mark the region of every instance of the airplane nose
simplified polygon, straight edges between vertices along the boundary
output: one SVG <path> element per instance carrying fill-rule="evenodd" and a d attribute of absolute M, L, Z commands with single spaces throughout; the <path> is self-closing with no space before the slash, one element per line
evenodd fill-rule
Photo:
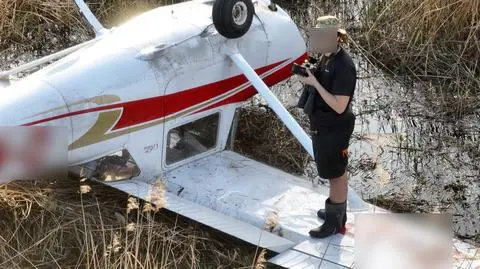
<path fill-rule="evenodd" d="M 68 109 L 61 94 L 57 90 L 41 80 L 29 79 L 28 78 L 3 89 L 0 101 L 0 184 L 6 182 L 10 179 L 31 179 L 52 173 L 56 175 L 66 175 L 65 168 L 68 157 L 67 146 L 72 134 L 71 122 L 68 116 Z"/>

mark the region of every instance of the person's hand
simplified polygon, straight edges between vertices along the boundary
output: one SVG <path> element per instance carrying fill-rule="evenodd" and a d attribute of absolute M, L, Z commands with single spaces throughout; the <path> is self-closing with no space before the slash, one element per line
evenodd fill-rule
<path fill-rule="evenodd" d="M 306 71 L 308 75 L 308 77 L 306 77 L 300 76 L 300 81 L 304 83 L 312 86 L 315 87 L 318 82 L 314 75 L 311 72 L 307 67 Z"/>

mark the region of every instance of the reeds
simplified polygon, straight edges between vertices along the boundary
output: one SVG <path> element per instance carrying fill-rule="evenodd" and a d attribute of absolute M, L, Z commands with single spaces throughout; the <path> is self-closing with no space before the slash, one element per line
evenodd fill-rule
<path fill-rule="evenodd" d="M 0 51 L 13 44 L 22 45 L 30 48 L 34 50 L 48 50 L 49 47 L 66 43 L 70 43 L 70 37 L 73 35 L 82 35 L 87 34 L 87 30 L 73 1 L 55 0 L 43 1 L 45 0 L 1 0 L 0 5 Z"/>
<path fill-rule="evenodd" d="M 310 159 L 308 154 L 301 145 L 285 126 L 275 113 L 268 106 L 249 106 L 241 109 L 235 144 L 235 150 L 242 154 L 267 164 L 281 169 L 288 172 L 302 174 Z M 296 108 L 292 108 L 288 110 L 304 128 L 308 126 L 307 119 L 301 110 Z"/>
<path fill-rule="evenodd" d="M 68 179 L 57 182 L 15 182 L 0 187 L 0 268 L 222 268 L 236 268 L 247 265 L 254 257 L 254 248 L 241 249 L 222 240 L 208 235 L 208 230 L 198 229 L 190 222 L 174 214 L 160 210 L 151 210 L 151 204 L 146 206 L 137 200 L 103 185 L 93 184 L 88 193 L 81 193 L 79 188 L 86 185 Z"/>
<path fill-rule="evenodd" d="M 376 63 L 398 76 L 405 76 L 415 82 L 427 82 L 426 93 L 434 95 L 437 99 L 442 101 L 443 112 L 457 116 L 466 112 L 472 112 L 479 102 L 478 97 L 480 85 L 480 0 L 459 0 L 455 1 L 445 0 L 368 0 L 365 5 L 361 18 L 362 29 L 356 37 L 369 56 L 374 59 Z"/>

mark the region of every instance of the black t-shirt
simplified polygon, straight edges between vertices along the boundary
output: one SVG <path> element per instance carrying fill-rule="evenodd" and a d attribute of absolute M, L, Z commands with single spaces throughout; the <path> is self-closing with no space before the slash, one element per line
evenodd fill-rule
<path fill-rule="evenodd" d="M 355 89 L 357 76 L 355 64 L 346 51 L 342 47 L 340 50 L 335 54 L 329 57 L 323 56 L 314 75 L 323 87 L 329 92 L 334 95 L 347 96 L 351 97 L 347 106 L 347 107 L 343 113 L 339 114 L 332 109 L 323 99 L 317 91 L 315 91 L 315 106 L 313 114 L 310 116 L 311 128 L 315 129 L 316 126 L 341 124 L 354 118 L 351 105 Z"/>

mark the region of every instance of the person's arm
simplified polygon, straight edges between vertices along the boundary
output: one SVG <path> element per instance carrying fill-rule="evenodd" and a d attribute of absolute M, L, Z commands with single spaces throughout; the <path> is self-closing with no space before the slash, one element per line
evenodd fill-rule
<path fill-rule="evenodd" d="M 307 68 L 308 77 L 302 77 L 303 82 L 312 86 L 316 88 L 317 91 L 324 100 L 336 113 L 341 114 L 345 111 L 348 105 L 350 99 L 350 95 L 343 94 L 335 95 L 329 92 L 322 86 L 311 72 Z M 349 89 L 345 89 L 343 92 Z"/>
<path fill-rule="evenodd" d="M 324 100 L 336 113 L 341 114 L 345 111 L 348 105 L 350 98 L 350 96 L 342 95 L 334 95 L 327 91 L 318 81 L 311 73 L 307 68 L 307 72 L 312 78 L 313 82 L 312 86 L 314 86 L 317 91 Z"/>

